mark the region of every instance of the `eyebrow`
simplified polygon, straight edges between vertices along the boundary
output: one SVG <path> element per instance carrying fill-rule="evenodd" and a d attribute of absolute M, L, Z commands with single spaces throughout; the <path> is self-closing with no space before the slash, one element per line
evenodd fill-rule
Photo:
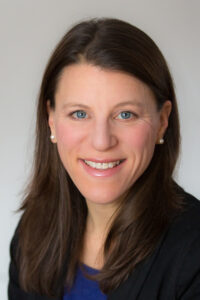
<path fill-rule="evenodd" d="M 143 106 L 143 104 L 137 101 L 127 101 L 125 102 L 121 102 L 115 105 L 114 107 L 116 108 L 122 106 L 129 105 L 141 107 Z M 80 103 L 66 103 L 63 105 L 63 109 L 70 106 L 71 107 L 78 107 L 87 108 L 87 109 L 91 107 L 88 106 Z"/>

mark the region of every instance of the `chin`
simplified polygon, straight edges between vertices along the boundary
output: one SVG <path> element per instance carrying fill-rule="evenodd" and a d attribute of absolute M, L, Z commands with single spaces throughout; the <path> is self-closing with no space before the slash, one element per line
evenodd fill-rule
<path fill-rule="evenodd" d="M 114 205 L 118 203 L 120 198 L 121 198 L 121 193 L 111 193 L 114 191 L 110 192 L 106 192 L 106 191 L 102 189 L 100 192 L 89 193 L 81 194 L 85 197 L 86 201 L 91 203 L 98 204 L 107 205 L 105 204 L 110 204 Z"/>

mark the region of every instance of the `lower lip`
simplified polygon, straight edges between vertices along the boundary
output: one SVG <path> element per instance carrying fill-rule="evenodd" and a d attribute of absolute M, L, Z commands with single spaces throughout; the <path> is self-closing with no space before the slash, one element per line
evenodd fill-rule
<path fill-rule="evenodd" d="M 80 162 L 82 165 L 85 171 L 90 175 L 96 177 L 109 177 L 119 172 L 123 166 L 125 162 L 125 160 L 118 165 L 112 168 L 104 169 L 101 170 L 93 168 L 88 165 L 82 160 L 80 160 Z"/>

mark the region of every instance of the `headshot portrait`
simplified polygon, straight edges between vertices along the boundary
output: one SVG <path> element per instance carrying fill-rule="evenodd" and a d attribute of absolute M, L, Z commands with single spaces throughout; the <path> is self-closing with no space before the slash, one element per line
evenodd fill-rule
<path fill-rule="evenodd" d="M 6 182 L 6 171 L 3 191 L 10 189 L 13 199 L 9 205 L 4 203 L 3 209 L 7 208 L 2 229 L 11 221 L 4 234 L 7 240 L 6 257 L 7 279 L 2 284 L 5 290 L 2 299 L 15 300 L 93 300 L 130 300 L 191 300 L 200 299 L 200 205 L 199 174 L 200 161 L 198 155 L 200 149 L 199 128 L 199 104 L 196 97 L 198 88 L 189 94 L 199 63 L 198 57 L 194 58 L 187 53 L 193 50 L 192 39 L 200 47 L 200 39 L 190 34 L 187 25 L 182 30 L 176 5 L 167 9 L 176 14 L 170 18 L 178 27 L 163 25 L 158 29 L 161 19 L 153 20 L 149 17 L 145 23 L 142 13 L 136 19 L 133 2 L 127 0 L 133 12 L 120 13 L 120 6 L 113 8 L 107 13 L 103 4 L 97 15 L 87 0 L 84 14 L 72 15 L 67 24 L 62 11 L 60 26 L 56 23 L 59 19 L 59 10 L 55 9 L 55 20 L 41 28 L 44 34 L 39 35 L 43 43 L 33 50 L 30 38 L 40 29 L 31 32 L 30 27 L 21 32 L 28 32 L 29 42 L 24 42 L 27 48 L 24 60 L 34 67 L 33 86 L 26 89 L 30 96 L 19 99 L 15 116 L 19 123 L 26 119 L 26 137 L 14 137 L 23 150 L 19 160 L 21 167 L 17 168 L 17 152 L 14 160 L 10 155 L 10 166 L 7 171 L 14 169 L 16 190 Z M 184 67 L 183 56 L 191 60 L 191 73 L 189 67 L 184 71 L 190 78 L 187 83 L 182 74 Z M 39 61 L 35 65 L 28 57 L 28 45 Z M 40 17 L 37 23 L 41 23 L 44 6 L 38 14 L 33 5 L 32 12 Z M 75 4 L 67 5 L 62 2 L 63 10 L 69 8 L 75 13 Z M 184 10 L 180 16 L 185 21 L 187 4 L 184 0 Z M 135 1 L 136 11 L 141 12 L 142 6 Z M 59 33 L 49 31 L 54 23 Z M 54 10 L 53 0 L 50 6 L 51 18 Z M 149 6 L 149 14 L 157 15 Z M 163 12 L 164 6 L 160 4 L 158 11 Z M 19 66 L 19 78 L 24 78 Z M 23 5 L 24 12 L 28 11 L 28 5 Z M 180 32 L 184 38 L 178 37 L 176 32 Z M 197 20 L 195 14 L 192 28 Z M 179 43 L 179 50 L 173 47 Z M 91 8 L 86 15 L 86 7 Z M 183 40 L 187 44 L 184 50 Z M 20 53 L 12 51 L 14 56 Z M 13 137 L 16 131 L 12 128 Z M 11 150 L 7 149 L 7 157 Z"/>

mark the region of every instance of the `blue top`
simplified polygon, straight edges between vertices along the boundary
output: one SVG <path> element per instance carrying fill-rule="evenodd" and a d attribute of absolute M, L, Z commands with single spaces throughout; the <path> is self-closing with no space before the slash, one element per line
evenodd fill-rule
<path fill-rule="evenodd" d="M 65 289 L 65 293 L 63 299 L 64 300 L 95 300 L 105 300 L 108 298 L 101 291 L 97 282 L 89 279 L 84 276 L 83 272 L 80 267 L 79 267 L 76 275 L 74 284 L 72 288 L 68 294 L 67 289 Z M 84 268 L 89 275 L 93 275 L 98 273 L 98 270 L 97 270 L 85 265 L 83 265 Z"/>

